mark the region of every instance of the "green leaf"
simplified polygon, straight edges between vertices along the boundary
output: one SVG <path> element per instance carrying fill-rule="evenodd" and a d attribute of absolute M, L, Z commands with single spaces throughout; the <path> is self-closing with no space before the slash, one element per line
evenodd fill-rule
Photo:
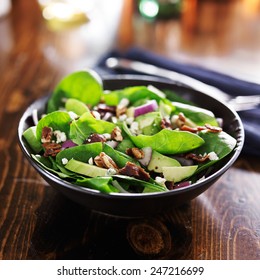
<path fill-rule="evenodd" d="M 102 143 L 100 142 L 95 142 L 97 143 L 83 144 L 85 145 L 76 146 L 69 148 L 66 149 L 58 153 L 56 157 L 56 161 L 59 165 L 63 165 L 62 163 L 62 159 L 66 158 L 68 160 L 72 159 L 72 158 L 79 161 L 87 163 L 91 157 L 93 158 L 98 155 L 102 152 Z"/>
<path fill-rule="evenodd" d="M 116 188 L 111 184 L 112 182 L 112 177 L 99 177 L 97 178 L 81 178 L 76 180 L 76 184 L 84 187 L 97 190 L 103 193 L 119 192 L 117 188 Z"/>
<path fill-rule="evenodd" d="M 150 100 L 154 99 L 155 100 L 159 103 L 160 100 L 164 98 L 164 97 L 163 93 L 159 92 L 159 93 L 153 88 L 149 88 L 145 86 L 135 86 L 133 87 L 128 87 L 120 90 L 112 91 L 103 95 L 104 100 L 107 105 L 114 106 L 118 104 L 121 99 L 126 98 L 130 101 L 131 105 L 132 104 L 142 99 L 146 99 Z"/>
<path fill-rule="evenodd" d="M 197 173 L 210 166 L 214 164 L 229 154 L 235 147 L 237 142 L 236 141 L 233 137 L 226 133 L 226 132 L 223 131 L 219 133 L 207 132 L 201 132 L 199 133 L 200 137 L 204 139 L 205 143 L 200 147 L 192 151 L 196 154 L 207 154 L 211 152 L 215 152 L 218 156 L 218 160 L 214 160 L 208 161 L 205 163 L 199 164 L 199 168 L 196 170 L 196 174 Z"/>
<path fill-rule="evenodd" d="M 67 111 L 71 111 L 80 116 L 86 112 L 89 112 L 89 109 L 86 104 L 83 103 L 83 102 L 73 98 L 68 98 L 65 104 L 65 108 Z"/>
<path fill-rule="evenodd" d="M 92 71 L 78 71 L 70 74 L 61 80 L 54 90 L 54 91 L 48 102 L 47 111 L 49 113 L 57 110 L 64 106 L 64 99 L 70 98 L 74 98 L 79 100 L 86 104 L 88 104 L 92 106 L 97 104 L 100 100 L 101 94 L 102 96 L 103 90 L 101 80 L 101 78 L 97 76 L 97 74 Z"/>
<path fill-rule="evenodd" d="M 83 143 L 88 137 L 90 134 L 95 133 L 102 134 L 107 133 L 111 133 L 114 128 L 115 128 L 115 124 L 105 121 L 94 118 L 90 112 L 85 112 L 79 119 L 75 120 L 72 121 L 70 127 L 70 139 L 74 142 L 79 145 Z"/>
<path fill-rule="evenodd" d="M 127 182 L 130 186 L 138 187 L 138 188 L 142 187 L 143 188 L 142 192 L 146 193 L 151 192 L 164 192 L 169 190 L 164 186 L 156 183 L 152 180 L 152 179 L 148 182 L 141 180 L 137 179 L 133 177 L 122 175 L 113 175 L 113 178 L 115 178 L 119 181 Z"/>
<path fill-rule="evenodd" d="M 172 102 L 172 103 L 175 108 L 174 114 L 177 114 L 181 112 L 188 118 L 193 121 L 196 125 L 201 126 L 205 125 L 206 123 L 210 124 L 214 126 L 218 126 L 218 123 L 214 115 L 211 111 L 201 108 L 191 105 L 181 103 L 177 102 Z"/>
<path fill-rule="evenodd" d="M 185 131 L 181 131 L 164 129 L 157 133 L 153 135 L 141 135 L 133 136 L 125 124 L 124 129 L 128 134 L 131 139 L 138 148 L 150 147 L 154 150 L 163 154 L 172 154 L 183 153 L 194 149 L 204 144 L 204 140 L 196 134 Z"/>
<path fill-rule="evenodd" d="M 69 135 L 71 116 L 66 112 L 60 111 L 56 111 L 54 112 L 53 112 L 44 116 L 38 123 L 36 129 L 36 136 L 39 141 L 41 138 L 42 130 L 44 126 L 50 127 L 54 130 L 60 130 L 60 131 L 65 133 L 67 137 Z"/>
<path fill-rule="evenodd" d="M 52 164 L 48 159 L 48 158 L 43 157 L 39 155 L 35 155 L 31 154 L 32 158 L 37 162 L 44 168 L 52 173 L 56 174 L 58 176 L 63 179 L 71 178 L 73 177 L 73 173 L 70 174 L 59 171 L 53 169 Z"/>

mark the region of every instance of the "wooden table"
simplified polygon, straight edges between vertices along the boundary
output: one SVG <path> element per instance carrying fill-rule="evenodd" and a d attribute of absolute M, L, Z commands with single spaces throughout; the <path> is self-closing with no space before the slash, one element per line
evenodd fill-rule
<path fill-rule="evenodd" d="M 159 21 L 149 24 L 135 14 L 134 19 L 137 23 L 131 28 L 133 18 L 131 1 L 126 1 L 123 11 L 123 24 L 118 30 L 116 13 L 111 19 L 105 9 L 96 12 L 90 22 L 81 27 L 57 32 L 49 29 L 41 17 L 40 9 L 34 1 L 14 0 L 12 12 L 0 21 L 0 128 L 0 259 L 195 259 L 260 259 L 260 158 L 240 156 L 232 168 L 208 190 L 192 201 L 180 207 L 154 217 L 136 220 L 122 219 L 97 213 L 76 204 L 63 196 L 47 184 L 41 178 L 28 163 L 17 144 L 17 124 L 22 113 L 30 103 L 52 89 L 62 76 L 82 67 L 92 67 L 100 56 L 115 45 L 123 49 L 131 45 L 141 46 L 180 61 L 190 62 L 239 75 L 251 80 L 259 78 L 259 57 L 260 52 L 259 7 L 246 4 L 246 1 L 226 1 L 225 8 L 222 0 L 217 4 L 212 1 L 194 1 L 192 6 L 187 7 L 192 11 L 189 17 L 177 20 Z M 168 246 L 158 254 L 138 253 L 131 244 L 128 232 L 140 223 L 153 226 L 157 222 L 170 234 Z M 213 25 L 220 13 L 225 13 L 224 20 Z M 120 16 L 120 4 L 115 12 Z M 148 31 L 141 34 L 142 29 Z M 161 35 L 162 29 L 166 37 Z M 242 58 L 237 60 L 239 53 Z"/>

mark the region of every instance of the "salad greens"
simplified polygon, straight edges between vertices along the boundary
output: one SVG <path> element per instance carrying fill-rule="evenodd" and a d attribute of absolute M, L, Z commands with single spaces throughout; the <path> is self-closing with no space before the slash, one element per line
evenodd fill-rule
<path fill-rule="evenodd" d="M 120 192 L 133 193 L 166 192 L 175 188 L 186 187 L 201 179 L 201 171 L 208 168 L 221 160 L 231 152 L 236 146 L 236 140 L 221 129 L 214 114 L 210 111 L 185 102 L 181 102 L 181 98 L 175 94 L 167 94 L 153 86 L 134 86 L 111 91 L 104 91 L 100 78 L 91 71 L 78 71 L 67 76 L 57 85 L 47 103 L 46 114 L 42 116 L 37 123 L 24 131 L 23 136 L 31 148 L 33 159 L 44 168 L 61 178 L 84 188 L 92 189 L 104 193 Z"/>

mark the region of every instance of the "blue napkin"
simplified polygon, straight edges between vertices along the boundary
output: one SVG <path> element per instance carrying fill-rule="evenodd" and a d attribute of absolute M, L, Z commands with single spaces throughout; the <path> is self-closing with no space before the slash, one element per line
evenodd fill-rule
<path fill-rule="evenodd" d="M 129 59 L 136 60 L 155 65 L 159 67 L 175 71 L 179 73 L 187 75 L 208 84 L 216 87 L 233 96 L 240 95 L 252 95 L 256 94 L 260 95 L 260 84 L 251 83 L 217 72 L 200 67 L 179 63 L 162 56 L 146 50 L 134 47 L 122 53 L 116 50 L 112 51 L 101 58 L 95 69 L 101 76 L 108 74 L 131 73 L 124 70 L 112 70 L 105 67 L 105 59 L 111 56 L 116 57 L 121 57 Z M 245 144 L 242 153 L 248 155 L 260 156 L 260 105 L 256 109 L 240 112 L 239 113 L 245 129 Z"/>

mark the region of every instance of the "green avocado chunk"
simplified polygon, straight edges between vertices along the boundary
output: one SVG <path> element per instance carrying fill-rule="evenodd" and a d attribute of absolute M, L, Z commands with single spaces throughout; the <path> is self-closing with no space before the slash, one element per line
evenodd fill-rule
<path fill-rule="evenodd" d="M 95 178 L 96 177 L 103 177 L 107 175 L 107 169 L 101 168 L 97 166 L 92 165 L 87 163 L 82 162 L 72 159 L 65 165 L 65 168 L 76 173 L 81 174 L 86 176 Z"/>
<path fill-rule="evenodd" d="M 180 163 L 176 160 L 167 156 L 164 155 L 154 150 L 153 150 L 151 159 L 147 167 L 147 168 L 149 171 L 153 171 L 159 173 L 163 172 L 162 171 L 162 167 L 166 167 L 165 166 L 169 167 L 176 166 L 180 166 Z"/>
<path fill-rule="evenodd" d="M 184 166 L 166 167 L 162 167 L 162 172 L 164 177 L 167 181 L 171 181 L 175 183 L 183 180 L 192 176 L 198 167 L 198 165 L 193 165 L 191 166 Z"/>
<path fill-rule="evenodd" d="M 37 139 L 36 134 L 36 126 L 31 126 L 33 127 L 30 127 L 23 132 L 23 136 L 29 144 L 32 149 L 35 153 L 39 153 L 42 149 L 42 147 L 41 142 Z"/>

